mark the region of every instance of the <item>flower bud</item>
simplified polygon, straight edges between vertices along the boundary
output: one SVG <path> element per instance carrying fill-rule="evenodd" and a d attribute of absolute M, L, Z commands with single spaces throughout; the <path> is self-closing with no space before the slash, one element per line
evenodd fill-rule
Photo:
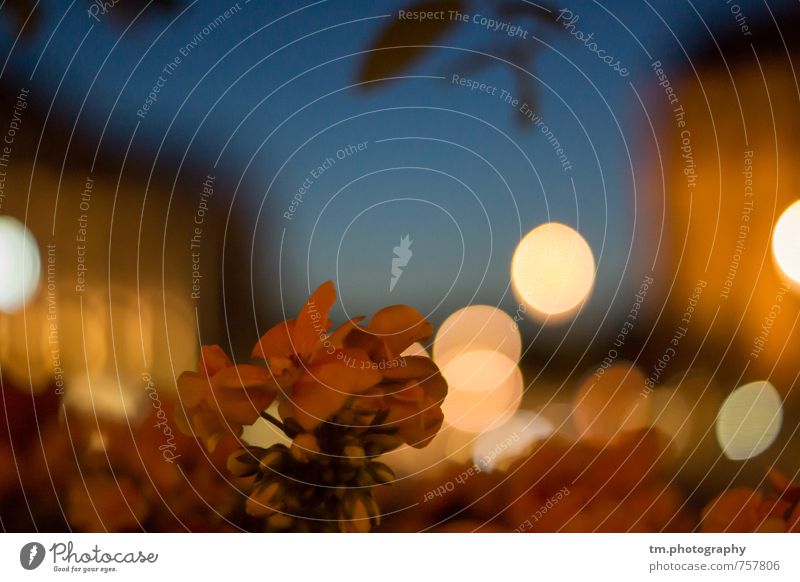
<path fill-rule="evenodd" d="M 355 413 L 350 409 L 343 409 L 337 413 L 336 418 L 336 422 L 341 425 L 350 426 L 355 425 Z"/>
<path fill-rule="evenodd" d="M 372 527 L 378 525 L 380 520 L 380 515 L 379 510 L 371 494 L 363 491 L 349 491 L 343 496 L 340 512 L 339 526 L 341 531 L 345 533 L 364 533 L 369 532 Z"/>
<path fill-rule="evenodd" d="M 284 514 L 277 513 L 267 518 L 267 523 L 269 527 L 275 530 L 288 530 L 293 526 L 295 522 L 295 518 L 292 516 Z"/>
<path fill-rule="evenodd" d="M 277 444 L 268 448 L 260 457 L 260 464 L 263 468 L 270 469 L 276 469 L 280 467 L 287 455 L 289 451 L 285 445 L 281 444 Z"/>
<path fill-rule="evenodd" d="M 375 481 L 376 483 L 383 484 L 390 483 L 395 480 L 396 476 L 390 467 L 380 462 L 370 461 L 366 466 L 366 470 Z"/>
<path fill-rule="evenodd" d="M 246 514 L 256 517 L 267 517 L 273 514 L 282 507 L 281 501 L 285 493 L 285 489 L 281 481 L 276 479 L 268 482 L 257 487 L 252 491 L 246 502 Z"/>
<path fill-rule="evenodd" d="M 400 438 L 395 436 L 386 434 L 370 434 L 363 437 L 364 446 L 366 451 L 369 456 L 378 456 L 395 449 L 404 443 Z"/>
<path fill-rule="evenodd" d="M 363 465 L 366 457 L 365 449 L 362 446 L 354 444 L 344 446 L 342 454 L 345 459 L 351 466 L 358 467 Z"/>
<path fill-rule="evenodd" d="M 360 487 L 372 487 L 378 484 L 366 469 L 360 469 L 357 473 L 355 479 L 356 484 Z"/>
<path fill-rule="evenodd" d="M 246 477 L 251 476 L 257 473 L 259 469 L 259 460 L 258 455 L 262 450 L 255 447 L 248 449 L 243 448 L 237 450 L 230 454 L 227 460 L 226 465 L 229 472 L 236 477 Z"/>
<path fill-rule="evenodd" d="M 296 436 L 292 443 L 290 451 L 293 458 L 300 463 L 308 463 L 314 457 L 318 455 L 321 451 L 318 441 L 314 435 L 310 433 L 303 433 Z"/>

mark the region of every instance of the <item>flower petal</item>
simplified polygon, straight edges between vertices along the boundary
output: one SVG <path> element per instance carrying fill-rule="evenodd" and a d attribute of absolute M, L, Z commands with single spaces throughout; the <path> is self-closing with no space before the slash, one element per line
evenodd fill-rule
<path fill-rule="evenodd" d="M 398 428 L 398 436 L 404 440 L 407 444 L 415 448 L 424 448 L 435 437 L 442 425 L 444 417 L 440 407 L 435 403 L 428 401 L 413 403 L 392 398 L 388 416 L 385 422 L 387 426 Z"/>
<path fill-rule="evenodd" d="M 277 324 L 268 330 L 260 339 L 253 349 L 251 355 L 252 358 L 260 358 L 266 360 L 269 358 L 290 358 L 295 352 L 292 342 L 291 336 L 295 325 L 295 320 L 291 319 Z"/>
<path fill-rule="evenodd" d="M 274 399 L 274 394 L 258 389 L 250 389 L 241 391 L 225 392 L 217 395 L 218 399 L 216 404 L 223 418 L 232 425 L 249 425 L 254 423 L 259 417 L 262 411 L 266 409 Z"/>
<path fill-rule="evenodd" d="M 260 387 L 264 387 L 272 389 L 277 393 L 278 389 L 273 374 L 269 369 L 259 366 L 244 364 L 234 366 L 230 366 L 218 372 L 213 376 L 212 381 L 214 388 L 220 390 L 227 390 Z"/>
<path fill-rule="evenodd" d="M 328 314 L 336 299 L 336 293 L 333 283 L 329 280 L 322 284 L 311 296 L 298 315 L 292 333 L 292 341 L 295 352 L 303 359 L 307 359 L 321 344 L 321 338 L 325 336 L 329 327 Z"/>
<path fill-rule="evenodd" d="M 762 504 L 763 496 L 761 492 L 744 487 L 738 487 L 724 492 L 709 503 L 702 512 L 701 528 L 703 532 L 730 532 L 741 533 L 754 532 L 766 516 L 759 514 L 759 508 Z"/>
<path fill-rule="evenodd" d="M 367 353 L 370 359 L 376 362 L 391 360 L 392 356 L 390 349 L 384 339 L 364 328 L 355 326 L 350 331 L 343 340 L 343 345 L 347 348 L 358 349 Z"/>
<path fill-rule="evenodd" d="M 345 344 L 345 340 L 352 330 L 358 328 L 359 323 L 365 319 L 362 315 L 351 319 L 340 326 L 330 335 L 329 339 L 332 345 L 336 348 L 342 348 Z"/>
<path fill-rule="evenodd" d="M 379 383 L 382 378 L 381 373 L 372 367 L 372 362 L 362 350 L 344 349 L 308 367 L 307 374 L 311 376 L 316 380 L 349 395 L 363 392 Z"/>
<path fill-rule="evenodd" d="M 197 406 L 208 397 L 211 392 L 211 384 L 210 380 L 199 373 L 191 372 L 183 372 L 178 379 L 177 384 L 178 393 L 181 401 L 185 407 L 190 408 Z"/>
<path fill-rule="evenodd" d="M 381 375 L 378 371 L 370 369 L 361 369 L 360 365 L 350 365 L 344 362 L 362 362 L 367 356 L 357 350 L 343 350 L 336 353 L 348 355 L 350 360 L 338 359 L 336 355 L 329 356 L 324 360 L 309 367 L 306 373 L 292 388 L 292 400 L 296 420 L 307 430 L 311 430 L 341 408 L 352 394 L 363 393 L 381 381 Z"/>
<path fill-rule="evenodd" d="M 430 337 L 433 332 L 433 326 L 415 309 L 406 305 L 396 305 L 382 309 L 375 314 L 369 324 L 370 331 L 381 336 L 395 357 L 399 355 L 413 343 Z"/>
<path fill-rule="evenodd" d="M 405 402 L 417 404 L 421 403 L 424 399 L 425 395 L 423 388 L 419 383 L 413 381 L 408 383 L 400 389 L 395 391 L 387 391 L 386 396 Z"/>
<path fill-rule="evenodd" d="M 218 414 L 207 411 L 202 411 L 192 415 L 190 425 L 192 430 L 191 434 L 203 442 L 208 452 L 212 454 L 225 433 L 224 426 Z M 241 433 L 241 427 L 239 427 L 239 431 L 238 437 Z"/>
<path fill-rule="evenodd" d="M 228 366 L 232 365 L 231 360 L 219 345 L 210 345 L 201 347 L 201 356 L 199 366 L 199 371 L 203 376 L 208 377 L 212 376 L 217 372 Z"/>
<path fill-rule="evenodd" d="M 350 396 L 346 393 L 331 387 L 310 377 L 306 377 L 294 385 L 292 392 L 293 416 L 305 430 L 312 430 L 342 407 Z"/>
<path fill-rule="evenodd" d="M 423 356 L 408 356 L 398 358 L 392 361 L 392 365 L 387 367 L 383 374 L 386 379 L 398 381 L 412 379 L 422 379 L 431 377 L 439 373 L 438 367 L 430 358 Z"/>

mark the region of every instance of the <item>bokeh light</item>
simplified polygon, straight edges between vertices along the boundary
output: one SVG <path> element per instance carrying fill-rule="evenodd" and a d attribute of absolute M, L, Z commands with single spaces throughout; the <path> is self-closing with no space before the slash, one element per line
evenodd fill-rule
<path fill-rule="evenodd" d="M 800 201 L 797 201 L 787 208 L 779 218 L 774 229 L 772 243 L 772 249 L 775 260 L 782 271 L 795 282 L 800 282 Z"/>
<path fill-rule="evenodd" d="M 649 393 L 643 373 L 631 363 L 619 363 L 606 368 L 603 374 L 592 374 L 581 386 L 574 396 L 573 405 L 573 421 L 580 437 L 586 439 L 605 442 L 610 441 L 623 433 L 647 427 L 649 416 Z"/>
<path fill-rule="evenodd" d="M 781 396 L 772 384 L 766 381 L 757 381 L 742 386 L 733 391 L 722 404 L 716 422 L 716 432 L 719 444 L 727 457 L 734 460 L 744 460 L 759 455 L 772 445 L 780 432 L 783 416 L 783 408 Z"/>
<path fill-rule="evenodd" d="M 20 308 L 34 293 L 38 286 L 40 276 L 41 264 L 39 251 L 36 240 L 28 229 L 16 219 L 6 216 L 0 216 L 0 283 L 0 311 L 11 313 Z"/>
<path fill-rule="evenodd" d="M 112 375 L 98 374 L 90 376 L 82 375 L 71 377 L 65 388 L 63 403 L 65 407 L 95 419 L 135 421 L 140 418 L 146 413 L 147 399 L 147 394 L 141 387 L 141 382 L 137 379 L 116 378 Z"/>
<path fill-rule="evenodd" d="M 536 314 L 542 317 L 555 316 L 557 320 L 570 316 L 579 309 L 591 292 L 595 278 L 595 261 L 588 243 L 577 231 L 563 224 L 551 222 L 535 228 L 522 239 L 515 250 L 511 267 L 512 282 L 518 298 Z"/>
<path fill-rule="evenodd" d="M 496 351 L 517 363 L 520 357 L 522 345 L 518 327 L 510 316 L 498 308 L 487 305 L 474 305 L 460 309 L 448 317 L 438 330 L 433 347 L 433 358 L 440 367 L 446 366 L 449 360 L 461 354 L 477 350 Z"/>
<path fill-rule="evenodd" d="M 516 362 L 499 352 L 486 350 L 475 350 L 454 356 L 441 370 L 449 386 L 449 392 L 442 408 L 446 423 L 464 432 L 477 433 L 499 427 L 511 417 L 520 405 L 523 389 L 523 378 Z"/>
<path fill-rule="evenodd" d="M 691 434 L 691 409 L 683 396 L 679 393 L 677 388 L 671 387 L 669 388 L 656 388 L 650 396 L 650 425 L 658 430 L 669 439 L 669 443 L 677 454 L 684 451 L 690 442 Z"/>

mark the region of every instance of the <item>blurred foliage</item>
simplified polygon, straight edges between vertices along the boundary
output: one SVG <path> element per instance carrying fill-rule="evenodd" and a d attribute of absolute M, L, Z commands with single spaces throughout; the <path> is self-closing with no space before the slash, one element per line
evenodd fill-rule
<path fill-rule="evenodd" d="M 42 13 L 50 10 L 54 7 L 49 4 L 45 5 L 37 0 L 15 0 L 4 2 L 0 6 L 0 21 L 10 22 L 12 34 L 26 40 L 32 36 L 37 30 L 38 25 L 42 20 Z M 119 26 L 126 24 L 138 14 L 142 12 L 146 15 L 174 10 L 184 3 L 180 0 L 151 0 L 146 3 L 122 2 L 118 0 L 112 8 L 109 1 L 106 15 L 108 24 Z M 91 6 L 97 4 L 96 0 L 82 0 L 88 17 L 88 11 Z M 81 10 L 81 4 L 77 4 L 77 9 Z M 100 0 L 100 4 L 104 3 Z"/>
<path fill-rule="evenodd" d="M 448 19 L 416 21 L 397 18 L 391 21 L 381 32 L 364 60 L 359 76 L 365 90 L 374 89 L 377 85 L 373 82 L 400 74 L 410 68 L 424 57 L 428 51 L 450 31 L 456 22 Z M 464 2 L 460 0 L 445 0 L 443 1 L 425 2 L 412 4 L 408 9 L 422 12 L 455 11 L 464 11 Z"/>
<path fill-rule="evenodd" d="M 438 45 L 461 21 L 449 18 L 423 21 L 395 18 L 381 30 L 364 59 L 357 76 L 363 91 L 372 91 L 382 85 L 375 81 L 388 79 L 402 74 L 431 55 Z M 479 45 L 464 47 L 469 50 L 460 56 L 450 59 L 447 70 L 457 70 L 464 74 L 474 74 L 493 64 L 510 63 L 509 69 L 514 78 L 516 93 L 521 101 L 534 107 L 536 100 L 536 83 L 531 74 L 533 62 L 542 45 L 532 39 L 522 39 L 498 32 L 484 35 Z M 556 29 L 554 12 L 546 6 L 512 0 L 489 1 L 439 0 L 425 2 L 411 2 L 404 10 L 413 12 L 457 11 L 466 14 L 478 13 L 495 20 L 521 26 L 529 25 L 534 34 L 537 28 Z M 528 119 L 520 112 L 517 117 L 521 125 L 529 127 Z"/>

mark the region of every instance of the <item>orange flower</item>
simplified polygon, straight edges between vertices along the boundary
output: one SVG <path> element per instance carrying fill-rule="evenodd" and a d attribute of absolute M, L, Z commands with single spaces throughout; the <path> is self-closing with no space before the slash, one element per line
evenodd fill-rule
<path fill-rule="evenodd" d="M 199 373 L 183 373 L 179 381 L 179 390 L 184 403 L 189 410 L 189 424 L 212 450 L 221 437 L 226 423 L 238 437 L 244 425 L 253 422 L 280 392 L 279 412 L 290 432 L 312 431 L 325 421 L 343 424 L 360 431 L 373 421 L 414 447 L 423 448 L 438 431 L 443 421 L 441 408 L 448 386 L 430 358 L 400 356 L 409 345 L 432 335 L 432 327 L 419 312 L 408 306 L 393 306 L 377 311 L 368 326 L 360 326 L 362 318 L 353 318 L 331 333 L 328 314 L 336 299 L 334 285 L 328 280 L 313 293 L 296 318 L 282 322 L 268 330 L 253 348 L 252 357 L 263 361 L 267 367 L 247 365 L 234 366 L 218 346 L 204 347 Z"/>
<path fill-rule="evenodd" d="M 373 366 L 368 353 L 361 349 L 343 347 L 342 340 L 357 325 L 358 319 L 349 321 L 328 337 L 329 322 L 328 313 L 335 301 L 336 295 L 332 282 L 328 281 L 320 286 L 311 296 L 296 318 L 276 325 L 265 333 L 253 349 L 252 357 L 264 359 L 278 384 L 287 391 L 287 400 L 281 408 L 281 416 L 294 418 L 304 430 L 310 431 L 341 409 L 352 395 L 364 392 L 381 381 L 381 375 Z"/>
<path fill-rule="evenodd" d="M 426 339 L 432 334 L 433 328 L 418 311 L 408 306 L 396 305 L 379 310 L 366 327 L 352 325 L 344 336 L 343 342 L 345 346 L 357 347 L 367 352 L 382 375 L 382 381 L 366 394 L 356 406 L 364 410 L 382 410 L 387 414 L 382 426 L 397 429 L 397 436 L 410 445 L 417 448 L 424 448 L 439 431 L 443 421 L 441 406 L 447 393 L 447 384 L 433 361 L 426 357 L 401 355 L 412 343 Z"/>
<path fill-rule="evenodd" d="M 782 511 L 782 516 L 786 517 L 785 531 L 792 533 L 800 533 L 800 485 L 789 481 L 782 473 L 775 469 L 771 469 L 768 474 L 768 477 L 772 486 L 777 492 L 779 496 L 780 503 L 776 503 L 776 507 L 772 510 L 772 514 L 775 515 Z"/>
<path fill-rule="evenodd" d="M 730 532 L 739 533 L 754 532 L 770 518 L 770 501 L 764 499 L 763 493 L 746 487 L 737 487 L 724 492 L 711 501 L 703 510 L 701 528 L 703 532 Z"/>
<path fill-rule="evenodd" d="M 716 498 L 703 510 L 702 529 L 707 532 L 797 532 L 800 527 L 800 486 L 794 484 L 778 471 L 773 469 L 768 472 L 768 479 L 776 494 L 765 495 L 761 492 L 744 487 L 736 488 L 724 492 Z"/>
<path fill-rule="evenodd" d="M 443 415 L 441 405 L 447 393 L 447 384 L 436 366 L 430 358 L 418 356 L 409 356 L 398 360 L 394 360 L 395 364 L 383 371 L 383 381 L 367 393 L 355 406 L 365 410 L 373 409 L 385 411 L 386 417 L 383 423 L 384 427 L 397 429 L 397 436 L 410 445 L 417 448 L 423 448 L 436 436 L 443 422 Z"/>
<path fill-rule="evenodd" d="M 231 432 L 237 437 L 241 435 L 244 425 L 253 424 L 274 399 L 279 390 L 270 371 L 255 365 L 234 365 L 221 348 L 216 345 L 202 347 L 199 372 L 185 372 L 178 378 L 178 392 L 186 413 L 186 419 L 177 414 L 176 420 L 181 430 L 187 434 L 196 436 L 204 442 L 211 453 L 226 432 Z"/>

